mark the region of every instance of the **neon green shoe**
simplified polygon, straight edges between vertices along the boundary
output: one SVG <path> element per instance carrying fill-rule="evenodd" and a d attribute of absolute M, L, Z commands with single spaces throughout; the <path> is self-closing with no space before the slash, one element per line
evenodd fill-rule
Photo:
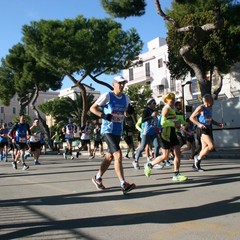
<path fill-rule="evenodd" d="M 187 176 L 181 175 L 179 172 L 178 174 L 173 176 L 172 179 L 172 181 L 177 181 L 182 182 L 180 181 L 185 181 L 189 178 Z"/>
<path fill-rule="evenodd" d="M 150 177 L 152 170 L 153 169 L 149 167 L 147 162 L 145 165 L 144 163 L 144 174 L 148 177 Z"/>

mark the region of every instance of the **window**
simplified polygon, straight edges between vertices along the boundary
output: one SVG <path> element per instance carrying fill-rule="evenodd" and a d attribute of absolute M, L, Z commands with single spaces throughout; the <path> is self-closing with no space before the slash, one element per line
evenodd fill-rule
<path fill-rule="evenodd" d="M 160 95 L 164 95 L 164 85 L 158 85 L 158 94 Z"/>
<path fill-rule="evenodd" d="M 1 107 L 1 113 L 4 113 L 4 107 Z"/>
<path fill-rule="evenodd" d="M 163 66 L 163 59 L 161 58 L 162 59 L 158 59 L 158 68 L 162 68 Z"/>
<path fill-rule="evenodd" d="M 134 68 L 130 68 L 129 71 L 129 81 L 134 80 L 133 69 Z"/>
<path fill-rule="evenodd" d="M 16 114 L 16 107 L 13 107 L 13 114 Z"/>
<path fill-rule="evenodd" d="M 146 76 L 150 76 L 150 63 L 149 62 L 145 64 L 145 72 Z"/>

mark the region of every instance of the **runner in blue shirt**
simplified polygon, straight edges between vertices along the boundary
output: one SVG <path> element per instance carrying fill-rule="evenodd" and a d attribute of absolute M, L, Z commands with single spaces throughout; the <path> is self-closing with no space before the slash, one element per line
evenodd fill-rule
<path fill-rule="evenodd" d="M 191 114 L 190 119 L 197 127 L 201 129 L 201 146 L 202 146 L 201 150 L 199 154 L 194 156 L 194 160 L 193 169 L 196 171 L 201 172 L 205 170 L 201 168 L 200 164 L 202 159 L 211 151 L 215 149 L 215 148 L 212 136 L 212 124 L 216 125 L 222 128 L 224 124 L 216 122 L 212 117 L 212 107 L 214 103 L 214 102 L 213 98 L 211 94 L 207 94 L 203 96 L 203 104 L 202 104 L 196 108 L 194 112 Z"/>
<path fill-rule="evenodd" d="M 125 194 L 135 188 L 135 184 L 130 184 L 125 181 L 123 168 L 122 161 L 122 152 L 120 148 L 120 142 L 123 129 L 123 121 L 125 117 L 130 116 L 134 112 L 133 108 L 130 104 L 130 100 L 123 92 L 127 80 L 120 76 L 118 76 L 113 78 L 113 91 L 102 94 L 92 106 L 91 105 L 90 111 L 94 114 L 102 118 L 101 134 L 104 136 L 105 141 L 108 145 L 108 149 L 106 153 L 104 161 L 103 161 L 97 174 L 92 180 L 98 190 L 103 190 L 105 188 L 102 182 L 102 177 L 103 175 L 109 167 L 114 158 L 114 163 L 115 171 L 117 175 L 121 185 L 121 189 L 124 195 Z"/>
<path fill-rule="evenodd" d="M 7 125 L 8 124 L 4 123 L 2 124 L 2 128 L 0 128 L 0 158 L 1 162 L 3 159 L 6 163 L 7 162 L 8 152 L 8 143 L 9 139 L 8 136 L 9 128 L 8 130 Z"/>
<path fill-rule="evenodd" d="M 23 165 L 23 166 L 22 170 L 26 170 L 30 167 L 29 166 L 25 164 L 25 160 L 24 158 L 25 152 L 27 145 L 27 141 L 29 138 L 31 134 L 30 128 L 28 123 L 25 123 L 25 116 L 22 114 L 20 114 L 19 118 L 19 122 L 15 124 L 9 133 L 9 136 L 13 136 L 11 132 L 15 132 L 15 136 L 10 138 L 17 149 L 18 150 L 14 160 L 12 163 L 13 169 L 17 169 L 17 163 L 21 156 L 21 161 Z"/>

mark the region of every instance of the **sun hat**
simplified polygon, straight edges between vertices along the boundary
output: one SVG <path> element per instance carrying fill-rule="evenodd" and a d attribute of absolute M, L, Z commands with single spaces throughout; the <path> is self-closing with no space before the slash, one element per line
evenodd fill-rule
<path fill-rule="evenodd" d="M 121 76 L 115 76 L 113 79 L 113 84 L 115 82 L 120 83 L 127 82 L 129 81 Z"/>
<path fill-rule="evenodd" d="M 156 103 L 156 102 L 154 98 L 152 98 L 147 101 L 147 105 L 157 104 Z"/>

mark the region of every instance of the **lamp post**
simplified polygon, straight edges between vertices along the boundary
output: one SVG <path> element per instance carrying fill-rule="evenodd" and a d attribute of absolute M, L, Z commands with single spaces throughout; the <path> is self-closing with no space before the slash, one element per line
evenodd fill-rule
<path fill-rule="evenodd" d="M 183 115 L 185 121 L 185 112 L 186 114 L 185 107 L 185 103 L 184 92 L 184 88 L 187 84 L 188 85 L 193 83 L 189 80 L 190 81 L 185 82 L 181 84 L 182 88 L 182 93 L 183 107 Z"/>

